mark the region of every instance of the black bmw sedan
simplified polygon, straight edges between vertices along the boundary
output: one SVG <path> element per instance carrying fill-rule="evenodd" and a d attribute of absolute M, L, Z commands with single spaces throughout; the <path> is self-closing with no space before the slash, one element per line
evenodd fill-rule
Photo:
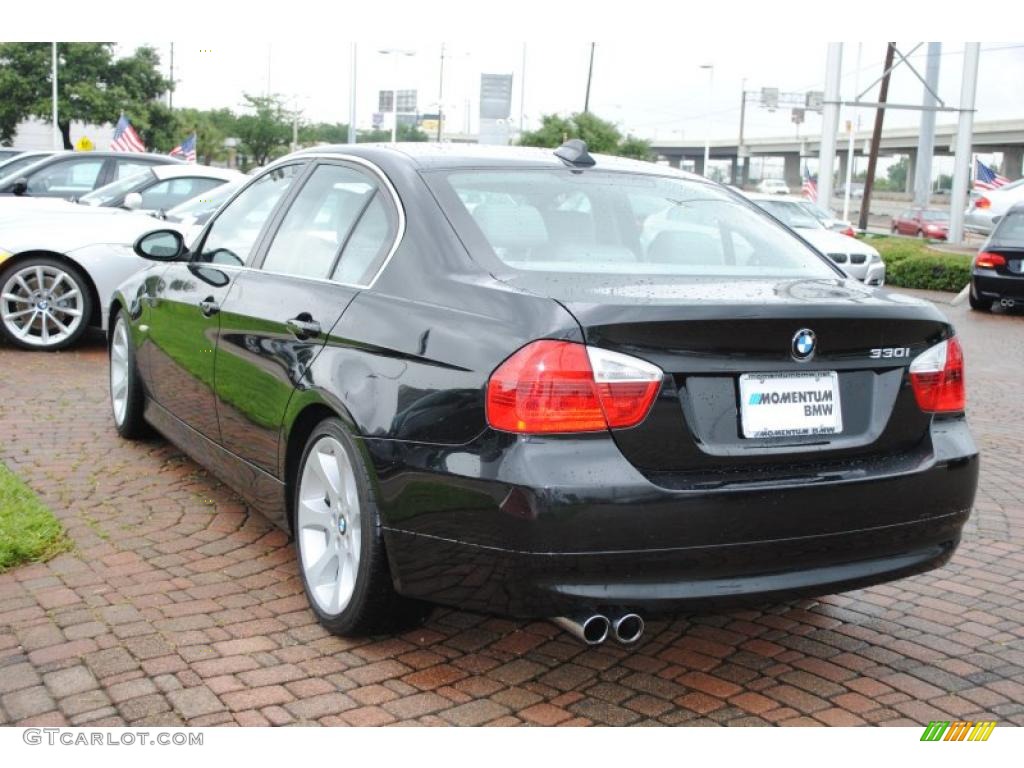
<path fill-rule="evenodd" d="M 1017 204 L 1009 209 L 1001 219 L 973 261 L 969 295 L 969 303 L 973 310 L 990 310 L 996 302 L 1008 309 L 1019 305 L 1024 307 L 1024 204 Z"/>
<path fill-rule="evenodd" d="M 645 615 L 721 603 L 830 593 L 917 574 L 949 560 L 973 505 L 979 458 L 964 417 L 964 360 L 954 329 L 932 305 L 851 281 L 800 237 L 727 188 L 663 166 L 590 155 L 579 141 L 554 150 L 430 145 L 347 146 L 299 152 L 267 167 L 231 198 L 190 245 L 172 230 L 140 237 L 135 249 L 153 265 L 122 285 L 110 309 L 110 382 L 115 428 L 128 439 L 152 425 L 294 536 L 301 573 L 312 608 L 325 627 L 340 634 L 379 632 L 416 620 L 430 602 L 521 617 L 553 617 L 587 642 L 638 639 Z"/>

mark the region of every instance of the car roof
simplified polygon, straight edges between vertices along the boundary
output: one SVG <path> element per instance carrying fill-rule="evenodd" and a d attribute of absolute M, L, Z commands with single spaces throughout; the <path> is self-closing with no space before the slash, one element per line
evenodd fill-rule
<path fill-rule="evenodd" d="M 176 178 L 185 176 L 190 177 L 206 177 L 228 181 L 245 177 L 242 173 L 236 170 L 196 164 L 171 164 L 154 166 L 151 170 L 158 179 Z"/>
<path fill-rule="evenodd" d="M 392 144 L 325 145 L 302 150 L 287 157 L 308 156 L 354 156 L 373 161 L 386 156 L 424 170 L 471 168 L 523 167 L 564 169 L 572 166 L 554 155 L 555 148 L 544 148 L 453 143 L 419 142 L 405 142 Z M 602 154 L 591 154 L 596 164 L 585 168 L 662 175 L 697 180 L 705 180 L 700 176 L 685 172 L 667 165 Z"/>
<path fill-rule="evenodd" d="M 812 201 L 800 197 L 789 195 L 785 195 L 769 194 L 753 192 L 744 192 L 743 194 L 750 199 L 756 201 L 764 200 L 769 201 L 795 203 L 808 203 Z"/>

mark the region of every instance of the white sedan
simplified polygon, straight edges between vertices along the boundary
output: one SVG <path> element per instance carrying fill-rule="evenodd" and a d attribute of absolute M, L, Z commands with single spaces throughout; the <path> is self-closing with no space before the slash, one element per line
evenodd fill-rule
<path fill-rule="evenodd" d="M 747 194 L 748 198 L 786 225 L 793 229 L 819 251 L 826 255 L 852 277 L 870 286 L 883 286 L 885 281 L 886 267 L 878 251 L 860 240 L 828 229 L 807 207 L 807 201 L 800 198 L 788 198 L 767 194 Z"/>
<path fill-rule="evenodd" d="M 14 216 L 9 209 L 0 213 L 0 334 L 12 344 L 26 349 L 59 350 L 75 344 L 90 326 L 107 328 L 107 307 L 117 285 L 149 264 L 135 254 L 132 247 L 136 238 L 160 225 L 152 216 L 115 208 L 63 204 L 46 206 L 29 206 Z M 165 213 L 163 223 L 179 229 L 190 239 L 213 213 L 247 178 L 239 173 L 235 181 L 221 180 L 220 185 Z"/>

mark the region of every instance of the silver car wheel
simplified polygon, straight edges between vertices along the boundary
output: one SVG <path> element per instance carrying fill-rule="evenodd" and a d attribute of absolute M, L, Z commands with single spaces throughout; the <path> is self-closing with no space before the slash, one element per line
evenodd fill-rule
<path fill-rule="evenodd" d="M 84 300 L 81 288 L 68 273 L 56 266 L 42 265 L 31 265 L 13 273 L 0 289 L 0 318 L 9 334 L 27 345 L 43 348 L 59 344 L 75 333 L 83 321 Z"/>
<path fill-rule="evenodd" d="M 296 531 L 302 568 L 309 591 L 318 608 L 327 616 L 337 616 L 346 608 L 354 593 L 360 558 L 362 536 L 360 506 L 355 474 L 347 453 L 341 443 L 334 437 L 324 436 L 316 442 L 308 453 L 300 474 Z"/>
<path fill-rule="evenodd" d="M 127 408 L 130 368 L 128 333 L 125 320 L 119 316 L 114 327 L 110 352 L 110 364 L 109 368 L 111 401 L 115 423 L 119 426 L 123 424 Z"/>

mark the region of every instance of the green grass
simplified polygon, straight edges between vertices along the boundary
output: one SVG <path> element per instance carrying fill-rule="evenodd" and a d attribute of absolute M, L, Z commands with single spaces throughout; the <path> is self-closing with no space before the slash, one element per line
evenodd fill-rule
<path fill-rule="evenodd" d="M 0 573 L 21 564 L 46 560 L 70 548 L 70 544 L 60 524 L 49 509 L 43 505 L 33 492 L 0 462 Z"/>
<path fill-rule="evenodd" d="M 927 241 L 896 237 L 880 236 L 868 236 L 863 239 L 878 250 L 886 265 L 886 285 L 906 288 L 958 292 L 969 282 L 972 256 L 963 254 L 940 252 L 930 248 Z"/>

